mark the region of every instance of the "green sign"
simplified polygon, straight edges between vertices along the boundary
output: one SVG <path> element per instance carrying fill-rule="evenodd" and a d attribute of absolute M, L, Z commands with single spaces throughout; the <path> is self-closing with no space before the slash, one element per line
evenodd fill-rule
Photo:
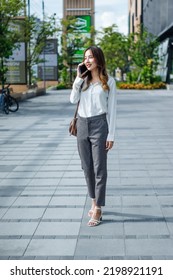
<path fill-rule="evenodd" d="M 80 16 L 74 16 L 76 17 L 76 21 L 74 26 L 73 27 L 73 33 L 69 34 L 69 42 L 75 41 L 77 42 L 78 40 L 79 44 L 79 47 L 75 48 L 75 50 L 73 56 L 73 63 L 78 63 L 82 62 L 83 58 L 83 53 L 85 49 L 83 46 L 81 46 L 86 39 L 91 37 L 90 30 L 91 32 L 91 16 L 87 15 L 82 15 Z"/>
<path fill-rule="evenodd" d="M 74 31 L 74 32 L 79 33 L 90 33 L 91 25 L 91 16 L 85 15 L 87 16 L 83 15 L 85 16 L 76 16 L 77 21 L 75 22 Z"/>

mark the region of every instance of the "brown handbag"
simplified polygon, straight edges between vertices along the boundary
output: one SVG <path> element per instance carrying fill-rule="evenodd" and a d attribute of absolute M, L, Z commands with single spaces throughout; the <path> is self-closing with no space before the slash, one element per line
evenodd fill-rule
<path fill-rule="evenodd" d="M 70 121 L 69 130 L 70 135 L 77 136 L 77 115 L 79 104 L 80 101 L 78 101 L 77 107 L 73 118 L 71 122 Z"/>

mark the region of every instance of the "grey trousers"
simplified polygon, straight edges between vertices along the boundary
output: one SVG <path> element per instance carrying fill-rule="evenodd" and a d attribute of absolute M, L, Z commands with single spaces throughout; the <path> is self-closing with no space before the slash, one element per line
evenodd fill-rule
<path fill-rule="evenodd" d="M 77 138 L 78 150 L 81 161 L 82 168 L 84 171 L 86 181 L 88 189 L 88 193 L 91 198 L 96 200 L 96 204 L 99 206 L 104 206 L 105 204 L 106 185 L 107 177 L 107 160 L 106 141 L 108 133 L 108 126 L 106 116 L 106 114 L 96 116 L 87 118 L 83 118 L 78 115 L 77 128 Z"/>

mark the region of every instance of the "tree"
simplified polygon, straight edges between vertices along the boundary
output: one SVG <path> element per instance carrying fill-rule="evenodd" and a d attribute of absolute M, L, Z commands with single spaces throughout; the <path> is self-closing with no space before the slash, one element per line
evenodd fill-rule
<path fill-rule="evenodd" d="M 124 35 L 118 32 L 117 27 L 114 23 L 113 25 L 109 27 L 103 28 L 101 32 L 100 32 L 102 36 L 98 39 L 99 46 L 101 47 L 105 55 L 107 66 L 108 69 L 113 76 L 115 75 L 115 70 L 120 67 L 122 78 L 123 80 L 123 74 L 128 70 L 129 66 L 129 59 L 128 42 L 128 38 Z"/>
<path fill-rule="evenodd" d="M 159 63 L 158 47 L 159 43 L 157 37 L 150 33 L 149 33 L 147 29 L 141 26 L 139 26 L 137 32 L 129 35 L 129 53 L 131 60 L 132 64 L 136 67 L 138 74 L 138 81 L 142 80 L 142 82 L 147 83 L 152 83 L 154 78 L 154 73 L 156 70 Z"/>
<path fill-rule="evenodd" d="M 16 17 L 20 15 L 20 12 L 22 12 L 24 7 L 24 1 L 22 0 L 1 0 L 0 5 L 0 80 L 3 88 L 6 80 L 5 75 L 8 69 L 5 65 L 5 60 L 9 58 L 12 53 L 14 49 L 18 47 L 17 43 L 20 41 L 20 35 L 17 29 L 12 29 L 11 25 L 10 24 L 14 19 Z"/>
<path fill-rule="evenodd" d="M 29 73 L 28 82 L 29 86 L 31 85 L 32 79 L 32 66 L 39 63 L 40 62 L 45 62 L 39 58 L 40 54 L 43 52 L 46 42 L 47 39 L 53 37 L 54 35 L 59 29 L 56 25 L 56 22 L 55 15 L 53 15 L 49 17 L 44 19 L 44 21 L 40 21 L 38 18 L 33 15 L 30 15 L 32 16 L 26 18 L 25 35 L 25 42 L 28 43 L 27 65 L 28 73 Z"/>
<path fill-rule="evenodd" d="M 75 25 L 77 20 L 75 16 L 70 16 L 66 19 L 61 20 L 62 30 L 62 42 L 61 40 L 62 46 L 62 54 L 64 69 L 62 69 L 62 74 L 63 82 L 66 83 L 72 84 L 73 76 L 73 71 L 74 65 L 79 63 L 79 59 L 81 59 L 81 50 L 86 48 L 94 43 L 95 30 L 93 26 L 91 26 L 90 33 L 90 37 L 85 36 L 80 32 L 76 30 L 76 26 Z M 68 77 L 64 80 L 65 75 L 64 74 L 66 73 Z M 69 70 L 69 74 L 68 76 L 68 71 L 66 70 Z"/>

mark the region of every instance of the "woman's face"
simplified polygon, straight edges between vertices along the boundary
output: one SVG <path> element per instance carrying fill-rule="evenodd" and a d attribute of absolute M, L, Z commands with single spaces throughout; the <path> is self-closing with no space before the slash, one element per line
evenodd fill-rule
<path fill-rule="evenodd" d="M 90 49 L 86 51 L 85 54 L 84 59 L 84 63 L 88 70 L 91 71 L 97 68 L 97 64 L 95 58 L 94 58 L 91 50 Z"/>

